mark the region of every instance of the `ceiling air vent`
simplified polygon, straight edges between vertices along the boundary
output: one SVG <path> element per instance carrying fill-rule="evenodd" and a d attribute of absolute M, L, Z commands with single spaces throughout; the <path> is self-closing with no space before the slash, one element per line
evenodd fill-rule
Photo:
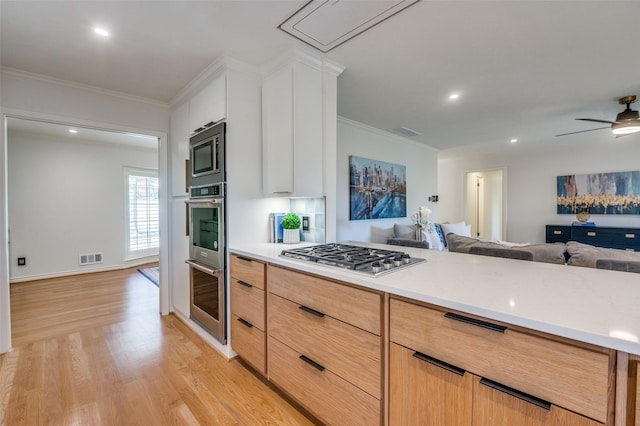
<path fill-rule="evenodd" d="M 398 127 L 400 128 L 392 129 L 391 132 L 401 136 L 406 137 L 408 138 L 422 135 L 421 133 L 409 128 L 405 127 Z"/>
<path fill-rule="evenodd" d="M 278 28 L 323 52 L 327 52 L 404 9 L 414 4 L 420 0 L 383 0 L 373 1 L 351 0 L 311 0 L 282 23 Z"/>

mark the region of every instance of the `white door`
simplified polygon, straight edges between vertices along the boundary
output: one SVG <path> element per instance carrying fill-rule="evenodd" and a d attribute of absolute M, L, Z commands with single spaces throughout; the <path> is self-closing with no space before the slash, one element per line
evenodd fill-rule
<path fill-rule="evenodd" d="M 466 201 L 467 209 L 466 213 L 467 221 L 471 226 L 471 234 L 472 236 L 490 240 L 504 240 L 504 228 L 505 218 L 503 193 L 504 179 L 504 175 L 503 170 L 489 170 L 487 171 L 467 172 Z"/>

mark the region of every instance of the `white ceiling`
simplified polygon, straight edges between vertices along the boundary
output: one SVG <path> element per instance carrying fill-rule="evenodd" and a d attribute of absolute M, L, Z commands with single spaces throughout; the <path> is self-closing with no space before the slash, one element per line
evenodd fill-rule
<path fill-rule="evenodd" d="M 509 145 L 510 138 L 519 138 L 518 144 L 541 147 L 598 136 L 605 140 L 615 140 L 608 130 L 555 138 L 555 134 L 601 127 L 598 123 L 575 121 L 578 116 L 611 120 L 624 108 L 616 103 L 618 97 L 640 93 L 640 54 L 638 48 L 640 1 L 518 1 L 421 1 L 326 54 L 329 58 L 347 67 L 338 80 L 338 113 L 344 117 L 386 130 L 406 126 L 423 134 L 413 138 L 442 150 L 474 144 L 485 148 Z M 225 54 L 259 66 L 299 42 L 276 27 L 307 1 L 303 0 L 153 1 L 49 1 L 0 0 L 0 62 L 2 66 L 108 89 L 168 103 L 182 88 L 215 59 Z M 103 40 L 91 32 L 94 25 L 103 25 L 113 36 Z M 455 91 L 461 95 L 457 102 L 448 101 L 448 95 Z M 638 133 L 623 139 L 640 141 Z"/>

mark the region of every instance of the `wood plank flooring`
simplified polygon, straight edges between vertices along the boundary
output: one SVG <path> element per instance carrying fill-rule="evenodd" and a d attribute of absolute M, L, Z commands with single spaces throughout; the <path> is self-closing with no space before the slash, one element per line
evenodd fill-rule
<path fill-rule="evenodd" d="M 134 268 L 130 269 L 11 284 L 13 352 L 0 355 L 0 425 L 309 425 L 313 423 L 269 386 L 255 376 L 238 361 L 229 361 L 203 341 L 174 315 L 161 317 L 158 312 L 158 289 Z"/>

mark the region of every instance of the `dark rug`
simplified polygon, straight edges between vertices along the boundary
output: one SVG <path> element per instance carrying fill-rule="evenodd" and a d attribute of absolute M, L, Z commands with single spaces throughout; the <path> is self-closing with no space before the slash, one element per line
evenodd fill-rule
<path fill-rule="evenodd" d="M 141 268 L 137 270 L 159 288 L 159 267 L 151 267 L 149 268 Z"/>

